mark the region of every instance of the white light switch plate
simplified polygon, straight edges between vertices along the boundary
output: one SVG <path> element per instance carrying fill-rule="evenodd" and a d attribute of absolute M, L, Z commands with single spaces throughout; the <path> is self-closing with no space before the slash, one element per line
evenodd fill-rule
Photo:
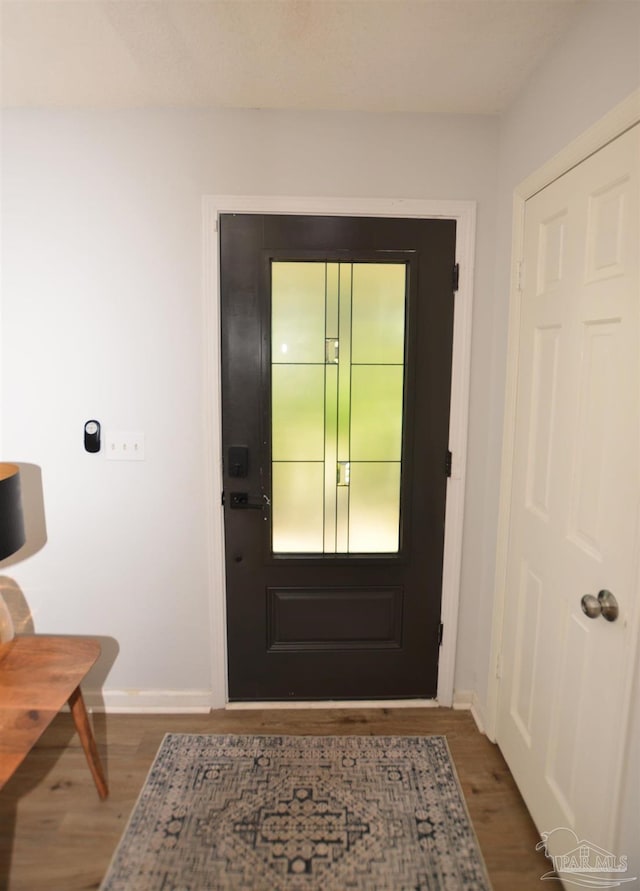
<path fill-rule="evenodd" d="M 139 461 L 145 459 L 145 438 L 144 433 L 140 432 L 108 432 L 105 438 L 105 457 L 109 460 L 130 460 Z"/>

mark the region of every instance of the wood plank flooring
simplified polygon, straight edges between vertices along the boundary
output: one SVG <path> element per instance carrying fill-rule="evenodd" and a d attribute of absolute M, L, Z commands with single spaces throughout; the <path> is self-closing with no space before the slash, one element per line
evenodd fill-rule
<path fill-rule="evenodd" d="M 540 878 L 551 865 L 535 848 L 538 835 L 499 750 L 479 733 L 469 712 L 440 709 L 400 709 L 368 709 L 215 711 L 208 715 L 93 715 L 93 721 L 98 745 L 109 782 L 110 796 L 105 802 L 100 802 L 69 714 L 59 715 L 0 794 L 0 888 L 4 891 L 82 891 L 98 887 L 165 732 L 295 734 L 446 735 L 494 891 L 540 891 Z"/>

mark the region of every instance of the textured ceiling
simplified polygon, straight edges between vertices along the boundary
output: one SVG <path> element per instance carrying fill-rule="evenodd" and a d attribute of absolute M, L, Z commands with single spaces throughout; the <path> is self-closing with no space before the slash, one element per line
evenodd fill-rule
<path fill-rule="evenodd" d="M 581 0 L 203 0 L 106 0 L 1 0 L 2 103 L 7 106 L 287 108 L 494 114 L 504 111 L 532 70 L 580 14 Z"/>

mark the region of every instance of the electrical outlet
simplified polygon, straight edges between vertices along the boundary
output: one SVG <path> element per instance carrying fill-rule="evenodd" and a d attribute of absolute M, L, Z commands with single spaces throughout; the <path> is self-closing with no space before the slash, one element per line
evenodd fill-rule
<path fill-rule="evenodd" d="M 145 440 L 144 433 L 140 432 L 109 432 L 106 437 L 105 446 L 105 455 L 107 460 L 145 460 Z"/>

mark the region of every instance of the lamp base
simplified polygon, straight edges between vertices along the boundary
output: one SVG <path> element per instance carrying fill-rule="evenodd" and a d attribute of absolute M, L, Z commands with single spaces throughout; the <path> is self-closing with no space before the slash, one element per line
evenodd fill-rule
<path fill-rule="evenodd" d="M 15 635 L 15 630 L 11 614 L 5 601 L 0 593 L 0 644 L 1 644 L 11 641 Z"/>

